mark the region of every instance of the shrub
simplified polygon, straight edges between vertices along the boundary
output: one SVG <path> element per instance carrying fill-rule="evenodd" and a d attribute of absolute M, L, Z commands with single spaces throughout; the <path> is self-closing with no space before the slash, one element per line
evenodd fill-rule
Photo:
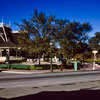
<path fill-rule="evenodd" d="M 83 61 L 88 62 L 94 62 L 94 59 L 86 59 Z M 100 60 L 95 60 L 95 62 L 100 62 Z"/>
<path fill-rule="evenodd" d="M 32 65 L 28 68 L 31 70 L 34 70 L 35 69 L 34 65 Z"/>
<path fill-rule="evenodd" d="M 28 65 L 14 64 L 12 64 L 11 67 L 13 69 L 29 69 L 30 66 Z"/>
<path fill-rule="evenodd" d="M 7 69 L 8 68 L 8 64 L 0 64 L 0 68 Z"/>

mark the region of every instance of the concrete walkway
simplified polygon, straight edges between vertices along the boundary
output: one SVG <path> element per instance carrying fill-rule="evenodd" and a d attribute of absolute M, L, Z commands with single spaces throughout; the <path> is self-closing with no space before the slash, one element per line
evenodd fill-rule
<path fill-rule="evenodd" d="M 49 70 L 6 70 L 1 72 L 6 73 L 10 73 L 23 74 L 31 74 L 44 73 L 51 73 L 51 71 Z M 60 69 L 57 69 L 53 70 L 54 73 L 59 72 L 73 72 L 74 70 L 75 69 L 66 70 L 68 69 L 63 69 L 63 71 L 60 70 Z"/>

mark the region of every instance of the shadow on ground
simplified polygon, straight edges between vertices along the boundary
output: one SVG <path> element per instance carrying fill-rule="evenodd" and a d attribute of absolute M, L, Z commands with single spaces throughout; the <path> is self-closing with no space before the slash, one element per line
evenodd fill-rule
<path fill-rule="evenodd" d="M 31 95 L 19 97 L 10 99 L 6 99 L 0 98 L 0 100 L 100 100 L 100 90 L 95 90 L 97 91 L 91 90 L 84 90 L 80 91 L 74 91 L 70 92 L 62 91 L 57 92 L 59 91 L 54 91 L 46 92 L 48 91 L 40 92 L 41 93 Z"/>

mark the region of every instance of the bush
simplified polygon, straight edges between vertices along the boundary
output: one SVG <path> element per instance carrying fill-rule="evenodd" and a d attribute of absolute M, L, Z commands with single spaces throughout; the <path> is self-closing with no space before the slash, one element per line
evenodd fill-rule
<path fill-rule="evenodd" d="M 32 65 L 28 68 L 31 70 L 34 70 L 35 69 L 34 65 Z"/>
<path fill-rule="evenodd" d="M 75 60 L 71 60 L 74 61 L 80 61 L 80 62 L 84 60 L 80 59 L 77 59 Z"/>
<path fill-rule="evenodd" d="M 73 69 L 74 67 L 74 63 L 69 63 L 71 64 L 66 64 L 65 69 Z"/>
<path fill-rule="evenodd" d="M 39 65 L 41 66 L 37 65 L 34 65 L 34 69 L 39 70 L 51 69 L 50 68 L 50 66 L 48 65 Z"/>
<path fill-rule="evenodd" d="M 16 64 L 11 64 L 9 65 L 11 69 L 15 69 L 19 70 L 17 69 L 30 70 L 28 69 L 33 70 L 35 69 L 36 70 L 50 70 L 50 65 L 39 65 L 41 66 L 37 65 L 30 65 L 32 66 L 28 65 Z M 2 68 L 7 69 L 8 67 L 8 65 L 6 64 L 0 64 L 0 68 Z M 59 66 L 57 65 L 52 65 L 53 67 L 53 69 L 60 69 L 60 64 Z"/>
<path fill-rule="evenodd" d="M 7 69 L 8 68 L 8 64 L 0 64 L 0 68 Z"/>
<path fill-rule="evenodd" d="M 37 65 L 34 65 L 34 69 L 39 70 L 49 70 L 50 69 L 50 65 L 39 65 L 41 66 Z M 53 67 L 53 69 L 59 69 L 61 67 L 57 65 L 52 65 Z"/>
<path fill-rule="evenodd" d="M 88 62 L 94 62 L 94 59 L 86 59 L 83 61 Z M 95 60 L 95 62 L 100 62 L 100 60 Z"/>
<path fill-rule="evenodd" d="M 12 64 L 11 67 L 13 69 L 25 69 L 23 70 L 28 69 L 29 69 L 30 66 L 28 65 L 14 64 Z"/>

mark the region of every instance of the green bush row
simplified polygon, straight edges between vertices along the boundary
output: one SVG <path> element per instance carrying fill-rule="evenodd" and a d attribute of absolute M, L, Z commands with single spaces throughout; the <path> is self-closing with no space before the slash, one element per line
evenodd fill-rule
<path fill-rule="evenodd" d="M 94 59 L 87 59 L 81 60 L 83 59 L 79 59 L 75 60 L 72 61 L 79 61 L 90 62 L 94 62 Z M 100 60 L 95 60 L 95 62 L 100 62 Z"/>
<path fill-rule="evenodd" d="M 40 65 L 42 66 L 37 65 L 33 66 L 35 65 L 30 65 L 32 66 L 28 65 L 16 64 L 10 64 L 9 67 L 11 69 L 17 69 L 30 70 L 35 70 L 33 69 L 37 70 L 41 70 L 45 69 L 43 70 L 50 69 L 50 65 Z M 8 67 L 8 65 L 6 64 L 0 64 L 0 68 L 7 69 Z M 59 69 L 60 67 L 61 66 L 53 65 L 53 69 Z"/>
<path fill-rule="evenodd" d="M 30 66 L 28 65 L 14 64 L 11 64 L 10 67 L 12 69 L 30 69 Z"/>
<path fill-rule="evenodd" d="M 94 60 L 92 59 L 88 59 L 83 61 L 87 62 L 94 62 Z M 95 60 L 95 62 L 100 62 L 100 60 Z"/>
<path fill-rule="evenodd" d="M 8 65 L 6 64 L 0 64 L 0 68 L 7 69 L 8 67 Z"/>
<path fill-rule="evenodd" d="M 42 65 L 38 66 L 40 65 L 36 65 L 35 64 L 34 69 L 39 70 L 46 70 L 50 69 L 50 65 Z M 53 67 L 53 69 L 59 69 L 61 67 L 57 65 L 52 65 Z"/>
<path fill-rule="evenodd" d="M 9 65 L 9 68 L 12 69 L 30 69 L 30 66 L 28 65 L 14 64 Z M 7 69 L 8 68 L 8 64 L 0 64 L 0 68 Z"/>

